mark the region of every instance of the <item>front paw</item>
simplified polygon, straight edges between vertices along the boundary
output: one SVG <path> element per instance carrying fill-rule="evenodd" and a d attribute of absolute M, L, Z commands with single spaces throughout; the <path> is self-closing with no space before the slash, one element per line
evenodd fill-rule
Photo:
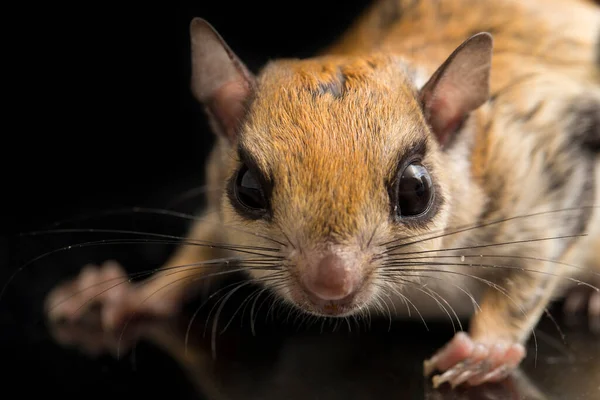
<path fill-rule="evenodd" d="M 498 382 L 506 378 L 520 363 L 526 355 L 526 351 L 523 345 L 499 340 L 484 342 L 473 341 L 465 332 L 458 332 L 455 337 L 432 357 L 424 362 L 424 376 L 430 376 L 435 370 L 443 372 L 439 375 L 435 375 L 432 379 L 435 389 L 447 381 L 453 388 L 465 383 L 474 386 L 489 382 Z"/>
<path fill-rule="evenodd" d="M 162 287 L 156 289 L 144 282 L 137 285 L 132 283 L 122 267 L 115 262 L 109 261 L 100 266 L 87 265 L 77 277 L 54 288 L 48 295 L 45 302 L 46 315 L 51 323 L 65 322 L 70 323 L 91 322 L 107 330 L 112 330 L 124 325 L 134 317 L 163 317 L 175 312 L 179 303 L 167 299 L 159 293 Z"/>
<path fill-rule="evenodd" d="M 130 351 L 130 350 L 139 340 L 141 336 L 140 322 L 136 321 L 131 324 L 124 330 L 110 330 L 104 329 L 99 323 L 90 323 L 82 324 L 77 321 L 65 321 L 60 323 L 51 321 L 48 327 L 50 334 L 56 343 L 64 347 L 74 349 L 87 356 L 93 358 L 110 354 L 117 358 L 121 357 Z"/>

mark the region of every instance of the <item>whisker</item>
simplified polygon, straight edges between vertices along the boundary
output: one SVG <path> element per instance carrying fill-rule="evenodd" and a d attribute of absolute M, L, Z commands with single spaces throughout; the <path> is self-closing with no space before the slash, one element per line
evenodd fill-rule
<path fill-rule="evenodd" d="M 306 314 L 298 309 L 296 311 L 296 317 L 292 323 L 292 326 L 296 326 L 296 324 L 299 318 L 304 319 L 306 318 Z M 300 323 L 297 327 L 298 331 L 302 325 L 302 321 L 300 321 Z"/>
<path fill-rule="evenodd" d="M 454 229 L 451 227 L 443 228 L 425 233 L 420 235 L 412 236 L 406 236 L 379 244 L 379 246 L 384 246 L 386 247 L 401 240 L 416 238 L 432 234 L 435 236 L 428 237 L 411 242 L 401 244 L 393 247 L 397 248 L 419 243 L 427 240 L 431 240 L 441 238 L 460 233 L 504 223 L 515 220 L 563 212 L 578 211 L 593 208 L 591 209 L 600 208 L 600 206 L 587 206 L 566 208 L 521 215 L 495 220 L 477 225 L 469 224 L 456 227 L 452 232 L 446 232 L 447 229 Z M 445 232 L 445 233 L 438 235 L 437 232 Z"/>
<path fill-rule="evenodd" d="M 261 279 L 253 279 L 253 282 L 264 282 L 275 281 L 275 283 L 286 283 L 290 281 L 284 276 L 283 278 L 280 276 L 285 275 L 283 272 L 276 272 L 278 273 L 271 274 L 261 278 Z M 252 297 L 252 295 L 247 297 L 241 302 L 236 310 L 232 315 L 227 323 L 220 332 L 219 334 L 223 334 L 230 325 L 241 308 L 245 304 L 247 305 Z M 278 278 L 276 279 L 263 279 L 264 278 Z M 258 292 L 260 289 L 256 289 L 254 293 Z"/>
<path fill-rule="evenodd" d="M 360 332 L 361 326 L 360 322 L 361 322 L 360 316 L 357 314 L 352 314 L 351 317 L 356 326 L 357 331 Z"/>
<path fill-rule="evenodd" d="M 445 255 L 431 256 L 410 257 L 398 258 L 389 258 L 385 261 L 391 260 L 391 262 L 412 260 L 425 259 L 459 258 L 497 258 L 516 259 L 546 262 L 562 266 L 570 267 L 588 272 L 595 275 L 600 275 L 600 273 L 594 271 L 589 268 L 563 262 L 556 260 L 537 257 L 530 256 L 508 255 L 488 255 L 480 254 L 478 255 L 451 255 L 443 256 Z"/>
<path fill-rule="evenodd" d="M 391 310 L 383 298 L 382 300 L 380 296 L 379 293 L 377 297 L 381 300 L 381 302 L 386 308 L 388 313 L 389 321 L 388 328 L 388 332 L 391 331 L 392 323 L 393 318 L 392 317 Z"/>
<path fill-rule="evenodd" d="M 225 302 L 239 289 L 253 283 L 250 279 L 242 282 L 235 282 L 231 284 L 225 286 L 211 294 L 206 301 L 198 307 L 192 315 L 188 324 L 186 331 L 184 343 L 185 351 L 186 356 L 187 352 L 189 340 L 189 335 L 194 321 L 196 317 L 201 310 L 208 302 L 211 299 L 229 287 L 237 286 L 229 292 L 216 302 L 211 309 L 207 317 L 207 321 L 210 317 L 215 307 L 225 298 Z M 216 357 L 216 346 L 214 342 L 214 326 L 213 328 L 213 337 L 211 337 L 211 346 L 213 358 L 214 360 Z M 204 330 L 204 335 L 206 335 L 206 324 Z M 218 310 L 220 311 L 223 308 L 220 306 Z M 218 313 L 217 316 L 218 319 Z"/>
<path fill-rule="evenodd" d="M 215 224 L 219 224 L 226 229 L 230 229 L 245 233 L 271 241 L 285 247 L 285 244 L 269 237 L 258 234 L 254 232 L 242 229 L 238 227 L 224 224 L 220 221 L 207 218 L 207 216 L 201 216 L 164 209 L 144 207 L 127 207 L 100 212 L 90 216 L 81 216 L 56 222 L 50 225 L 54 227 L 66 224 L 72 222 L 78 222 L 96 217 L 100 217 L 104 216 L 130 213 L 162 215 L 200 222 L 214 222 Z"/>
<path fill-rule="evenodd" d="M 390 293 L 386 292 L 383 293 L 388 297 L 388 299 L 394 310 L 394 315 L 397 315 L 398 312 L 394 303 L 393 299 L 391 297 Z"/>
<path fill-rule="evenodd" d="M 545 314 L 550 320 L 553 324 L 560 336 L 563 343 L 566 345 L 566 336 L 560 327 L 560 326 L 556 320 L 552 315 L 548 309 L 549 308 L 545 308 L 544 311 Z"/>
<path fill-rule="evenodd" d="M 216 328 L 215 325 L 218 319 L 220 312 L 224 306 L 225 302 L 238 290 L 252 283 L 251 281 L 244 281 L 246 282 L 237 283 L 237 286 L 231 290 L 214 305 L 211 309 L 207 317 L 207 321 L 215 306 L 221 302 L 221 300 L 225 299 L 226 300 L 219 305 L 211 333 L 211 351 L 213 360 L 216 359 L 216 337 L 215 339 L 216 331 L 215 333 Z M 185 339 L 185 343 L 186 355 L 187 353 L 188 344 L 189 338 L 189 334 L 194 321 L 202 306 L 199 306 L 196 310 L 190 319 L 188 326 L 186 330 Z M 206 333 L 206 324 L 204 330 Z"/>
<path fill-rule="evenodd" d="M 375 286 L 380 286 L 383 290 L 390 289 L 398 296 L 402 298 L 409 304 L 413 307 L 419 316 L 425 327 L 428 332 L 429 330 L 428 326 L 420 312 L 414 303 L 405 295 L 400 292 L 399 292 L 398 288 L 395 287 L 387 282 L 383 282 L 388 286 L 382 285 L 379 283 L 375 283 Z"/>
<path fill-rule="evenodd" d="M 463 331 L 464 329 L 461 322 L 459 317 L 454 309 L 447 300 L 436 291 L 429 287 L 425 289 L 430 292 L 430 293 L 438 298 L 446 304 L 450 309 L 450 310 L 453 314 L 456 320 L 460 330 Z M 450 318 L 452 322 L 454 333 L 456 333 L 456 329 L 453 321 L 452 318 Z"/>
<path fill-rule="evenodd" d="M 70 299 L 86 291 L 113 281 L 121 281 L 101 291 L 87 300 L 75 310 L 71 314 L 74 315 L 81 309 L 106 292 L 122 284 L 131 283 L 133 279 L 151 275 L 159 271 L 170 271 L 175 270 L 177 271 L 162 275 L 162 277 L 184 272 L 190 269 L 206 265 L 218 265 L 223 262 L 228 264 L 229 259 L 215 259 L 201 262 L 161 268 L 129 274 L 125 277 L 111 278 L 88 286 L 64 298 L 60 301 L 49 308 L 48 313 Z M 215 276 L 229 274 L 244 271 L 250 269 L 257 269 L 264 270 L 266 267 L 254 266 L 246 266 L 228 270 L 204 274 L 203 278 L 209 278 Z M 141 284 L 145 284 L 158 278 L 158 276 L 153 276 Z M 240 262 L 240 259 L 235 260 Z"/>
<path fill-rule="evenodd" d="M 244 327 L 243 326 L 243 322 L 245 314 L 249 304 L 251 304 L 253 299 L 260 295 L 263 291 L 267 289 L 266 285 L 265 287 L 261 289 L 260 287 L 256 288 L 249 296 L 245 298 L 243 302 L 240 306 L 241 307 L 243 303 L 243 308 L 241 309 L 242 313 L 240 319 L 240 328 Z"/>
<path fill-rule="evenodd" d="M 479 248 L 485 248 L 494 247 L 517 244 L 521 244 L 530 243 L 553 240 L 574 238 L 579 237 L 584 237 L 588 234 L 577 234 L 575 235 L 568 235 L 551 237 L 543 238 L 527 239 L 515 241 L 496 243 L 492 243 L 480 245 L 467 246 L 443 249 L 425 250 L 409 252 L 395 253 L 389 253 L 387 250 L 383 252 L 392 256 L 399 255 L 406 255 L 421 254 L 437 252 L 457 251 L 464 250 L 469 250 Z"/>
<path fill-rule="evenodd" d="M 252 303 L 252 305 L 250 311 L 250 320 L 251 332 L 253 336 L 256 336 L 255 323 L 255 307 L 259 297 L 266 291 L 270 290 L 269 289 L 268 287 L 264 287 L 255 298 Z"/>
<path fill-rule="evenodd" d="M 442 281 L 446 284 L 449 284 L 453 286 L 464 293 L 467 297 L 468 296 L 472 303 L 475 311 L 481 311 L 481 307 L 471 293 L 470 293 L 460 286 L 448 281 L 441 278 L 428 275 L 419 274 L 419 277 L 438 280 L 438 281 Z M 383 272 L 385 273 L 381 273 L 381 276 L 385 277 L 387 273 Z M 397 275 L 392 275 L 395 276 Z"/>
<path fill-rule="evenodd" d="M 267 301 L 271 300 L 271 304 L 267 310 L 265 317 L 266 322 L 271 311 L 277 302 L 284 302 L 282 298 L 277 295 L 276 290 L 280 288 L 285 288 L 286 283 L 277 283 L 272 285 L 267 295 L 259 305 L 254 314 L 255 316 Z M 254 327 L 256 319 L 251 319 L 252 324 L 252 329 L 255 335 Z"/>
<path fill-rule="evenodd" d="M 368 330 L 369 328 L 370 330 L 373 323 L 372 319 L 371 310 L 367 307 L 361 307 L 361 310 L 363 310 L 363 315 L 364 313 L 367 323 Z M 392 302 L 391 297 L 388 293 L 387 295 Z M 392 303 L 392 307 L 393 305 L 395 309 L 394 303 Z"/>
<path fill-rule="evenodd" d="M 191 188 L 187 190 L 179 195 L 165 206 L 165 209 L 170 209 L 175 206 L 185 201 L 198 196 L 204 194 L 209 191 L 216 191 L 220 189 L 214 188 L 210 189 L 207 184 L 202 186 L 199 186 Z"/>
<path fill-rule="evenodd" d="M 334 325 L 332 329 L 333 332 L 336 332 L 339 327 L 339 326 L 341 319 L 337 318 L 334 321 Z"/>
<path fill-rule="evenodd" d="M 472 294 L 467 291 L 459 286 L 451 282 L 448 282 L 440 278 L 427 275 L 420 274 L 419 277 L 434 279 L 442 281 L 446 284 L 450 284 L 458 289 L 468 296 L 472 303 L 476 312 L 478 309 L 480 312 L 481 308 L 475 299 Z M 447 301 L 440 295 L 431 288 L 427 286 L 427 289 L 431 290 L 444 301 L 451 309 L 459 325 L 460 330 L 464 330 L 460 319 L 455 311 Z M 407 283 L 414 285 L 415 283 L 408 280 L 403 279 L 402 282 Z M 457 332 L 454 328 L 454 324 L 452 323 L 455 334 Z"/>
<path fill-rule="evenodd" d="M 393 277 L 397 280 L 406 284 L 410 284 L 410 288 L 411 287 L 423 293 L 433 299 L 437 304 L 447 315 L 452 325 L 454 333 L 456 333 L 456 327 L 453 318 L 448 310 L 432 293 L 425 290 L 425 285 L 420 285 L 415 283 L 408 280 L 402 279 L 398 277 Z M 453 308 L 452 309 L 457 320 L 459 319 L 455 312 Z M 445 303 L 450 305 L 447 302 Z M 462 331 L 462 324 L 461 329 Z M 460 320 L 459 323 L 460 325 Z"/>
<path fill-rule="evenodd" d="M 376 296 L 375 295 L 374 302 L 372 305 L 372 307 L 376 309 L 376 310 L 379 314 L 384 315 L 384 310 L 381 304 L 381 300 L 380 296 Z"/>
<path fill-rule="evenodd" d="M 289 320 L 293 313 L 297 312 L 299 308 L 297 307 L 289 307 L 288 309 L 288 313 L 286 317 L 285 322 L 287 325 L 289 322 Z"/>
<path fill-rule="evenodd" d="M 308 321 L 310 320 L 310 316 L 306 313 L 302 313 L 302 317 L 299 324 L 299 328 L 304 327 L 304 328 L 308 328 L 307 320 Z"/>
<path fill-rule="evenodd" d="M 259 306 L 259 308 L 255 310 L 256 303 L 261 294 L 266 291 L 273 290 L 273 291 L 277 289 L 281 286 L 285 286 L 287 283 L 287 281 L 284 282 L 272 284 L 270 288 L 268 287 L 263 288 L 255 298 L 252 304 L 250 315 L 251 331 L 253 336 L 256 336 L 255 323 L 255 312 L 258 312 L 262 306 L 270 297 L 276 295 L 272 292 L 267 296 Z"/>
<path fill-rule="evenodd" d="M 143 243 L 153 243 L 152 239 L 129 239 L 125 240 L 121 239 L 106 239 L 104 240 L 89 241 L 61 247 L 44 253 L 26 262 L 16 269 L 11 275 L 0 291 L 0 301 L 1 301 L 7 288 L 19 273 L 32 264 L 51 255 L 78 248 L 112 245 L 127 245 Z M 157 242 L 163 244 L 172 244 L 189 245 L 203 247 L 214 248 L 232 251 L 240 253 L 249 254 L 276 259 L 283 259 L 283 257 L 269 254 L 263 254 L 259 252 L 237 248 L 233 245 L 222 246 L 218 244 L 208 244 L 192 242 L 188 243 L 162 241 Z"/>
<path fill-rule="evenodd" d="M 377 225 L 373 230 L 373 231 L 367 243 L 366 247 L 369 248 L 371 244 L 380 225 Z"/>
<path fill-rule="evenodd" d="M 382 268 L 384 269 L 394 271 L 398 267 L 412 266 L 413 265 L 424 267 L 431 266 L 445 266 L 468 267 L 473 268 L 477 267 L 486 268 L 511 269 L 518 270 L 524 272 L 535 273 L 555 277 L 555 278 L 567 280 L 577 284 L 585 286 L 594 290 L 600 293 L 600 288 L 581 280 L 568 276 L 556 274 L 551 272 L 525 268 L 521 267 L 511 266 L 496 264 L 470 263 L 435 262 L 421 262 L 401 261 L 403 262 L 392 263 Z"/>
<path fill-rule="evenodd" d="M 205 302 L 198 307 L 194 313 L 191 318 L 190 325 L 192 324 L 193 320 L 196 316 L 206 304 L 216 296 L 228 289 L 241 283 L 239 282 L 234 282 L 222 287 L 215 291 L 207 298 Z M 215 308 L 223 298 L 226 295 L 223 295 L 213 306 L 209 312 L 207 316 L 207 320 L 210 319 L 210 315 L 211 315 Z M 249 284 L 254 282 L 249 278 L 241 282 L 243 283 L 247 283 Z M 206 325 L 205 327 L 203 335 L 206 336 Z"/>
<path fill-rule="evenodd" d="M 214 361 L 216 358 L 216 344 L 217 334 L 218 320 L 221 313 L 226 303 L 231 297 L 233 294 L 243 287 L 253 283 L 259 282 L 265 282 L 270 280 L 266 278 L 264 279 L 253 279 L 248 282 L 242 284 L 231 290 L 228 295 L 224 297 L 215 315 L 213 322 L 211 334 L 211 352 Z M 186 333 L 186 344 L 189 334 L 189 330 L 190 324 Z M 193 317 L 190 323 L 193 321 Z"/>
<path fill-rule="evenodd" d="M 155 295 L 160 291 L 172 286 L 172 285 L 190 278 L 189 276 L 184 277 L 168 283 L 163 286 L 150 294 L 139 303 L 138 304 L 138 308 L 150 298 Z M 124 325 L 119 336 L 117 348 L 117 359 L 120 359 L 120 346 L 122 338 L 126 329 L 135 316 L 139 313 L 135 309 L 134 312 L 129 316 Z M 198 275 L 202 274 L 202 272 L 199 272 Z"/>
<path fill-rule="evenodd" d="M 142 236 L 147 236 L 157 238 L 171 239 L 179 243 L 197 244 L 201 245 L 204 244 L 225 247 L 234 246 L 238 248 L 254 250 L 259 250 L 273 252 L 279 252 L 279 249 L 259 246 L 235 245 L 228 243 L 221 243 L 198 239 L 189 238 L 184 236 L 173 235 L 131 230 L 115 229 L 80 228 L 63 228 L 65 229 L 60 229 L 41 231 L 36 231 L 21 233 L 20 236 L 38 236 L 42 234 L 84 233 L 101 233 L 122 234 Z"/>
<path fill-rule="evenodd" d="M 324 327 L 325 323 L 327 320 L 327 318 L 322 318 L 322 320 L 320 330 L 320 334 L 322 335 L 324 331 Z"/>
<path fill-rule="evenodd" d="M 295 244 L 293 243 L 289 237 L 281 227 L 280 227 L 278 223 L 276 226 L 277 226 L 279 230 L 282 235 L 286 240 L 292 248 L 294 250 L 298 249 L 297 248 Z"/>
<path fill-rule="evenodd" d="M 409 277 L 411 276 L 418 277 L 421 275 L 409 275 L 406 273 L 415 272 L 435 272 L 452 274 L 461 276 L 477 280 L 484 283 L 488 286 L 496 290 L 503 295 L 517 307 L 523 316 L 527 317 L 528 315 L 522 307 L 509 294 L 507 289 L 487 279 L 474 275 L 463 273 L 456 271 L 440 270 L 422 269 L 414 268 L 406 269 L 408 268 L 402 269 L 398 268 L 393 271 L 399 272 L 403 272 L 405 277 Z M 533 326 L 531 330 L 535 345 L 535 359 L 537 362 L 537 356 L 538 346 L 537 339 L 534 328 Z"/>
<path fill-rule="evenodd" d="M 237 286 L 219 299 L 213 306 L 207 316 L 207 320 L 209 319 L 216 306 L 220 305 L 216 312 L 211 333 L 211 347 L 213 358 L 216 358 L 216 332 L 219 316 L 226 303 L 232 295 L 240 289 L 250 284 L 262 282 L 276 281 L 281 279 L 281 275 L 284 275 L 284 271 L 272 274 L 259 278 L 250 278 L 244 282 L 231 284 L 224 287 L 212 294 L 209 298 L 210 299 L 222 291 L 237 284 Z M 195 318 L 206 302 L 197 308 L 191 318 L 186 331 L 186 348 L 191 327 Z M 204 336 L 206 333 L 206 325 L 204 329 Z"/>
<path fill-rule="evenodd" d="M 259 292 L 260 288 L 261 287 L 257 287 L 247 296 L 240 302 L 239 301 L 238 306 L 227 323 L 225 327 L 221 330 L 220 334 L 224 333 L 224 332 L 229 325 L 233 322 L 234 318 L 238 313 L 241 309 L 242 313 L 240 320 L 240 329 L 243 325 L 243 319 L 244 311 L 249 301 L 250 300 Z"/>
<path fill-rule="evenodd" d="M 166 284 L 160 288 L 153 292 L 145 298 L 138 304 L 138 308 L 152 297 L 160 291 L 173 285 L 192 278 L 192 276 L 185 276 L 185 277 L 177 279 L 173 281 Z M 118 342 L 117 349 L 117 358 L 120 358 L 120 344 L 125 331 L 128 326 L 133 319 L 139 312 L 136 309 L 129 317 L 126 321 L 121 331 Z M 230 273 L 234 271 L 220 271 L 216 273 L 212 274 L 207 274 L 203 271 L 201 271 L 192 275 L 194 275 L 192 280 L 196 280 L 206 278 L 211 276 L 218 275 L 225 273 Z M 181 272 L 182 271 L 171 272 L 170 274 Z M 186 342 L 186 352 L 187 350 L 187 341 Z M 185 339 L 187 340 L 187 334 Z M 143 282 L 147 283 L 148 281 Z"/>
<path fill-rule="evenodd" d="M 352 329 L 349 321 L 347 317 L 344 317 L 344 319 L 347 325 L 349 332 L 352 332 Z"/>
<path fill-rule="evenodd" d="M 276 306 L 280 304 L 287 305 L 281 297 L 278 296 L 273 293 L 272 300 L 271 304 L 267 311 L 265 318 L 265 322 L 269 316 L 270 314 L 272 318 L 275 318 L 274 314 L 272 314 Z M 291 306 L 288 305 L 290 308 Z"/>

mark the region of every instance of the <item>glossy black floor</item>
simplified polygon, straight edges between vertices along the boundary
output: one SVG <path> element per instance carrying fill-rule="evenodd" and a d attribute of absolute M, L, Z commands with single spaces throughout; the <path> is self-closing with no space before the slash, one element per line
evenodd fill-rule
<path fill-rule="evenodd" d="M 585 324 L 562 329 L 563 338 L 553 323 L 545 318 L 536 332 L 537 344 L 530 341 L 529 354 L 521 370 L 501 384 L 452 391 L 447 386 L 435 391 L 422 375 L 422 360 L 452 336 L 454 327 L 449 323 L 428 323 L 427 329 L 422 323 L 401 321 L 391 324 L 385 319 L 352 323 L 321 320 L 308 324 L 286 309 L 270 309 L 270 303 L 265 303 L 251 324 L 249 309 L 235 313 L 253 288 L 248 288 L 230 299 L 218 320 L 217 335 L 213 337 L 214 301 L 192 303 L 182 315 L 169 320 L 137 321 L 116 332 L 102 332 L 92 319 L 77 325 L 46 325 L 34 309 L 40 304 L 31 304 L 27 313 L 21 308 L 13 320 L 3 324 L 3 335 L 8 331 L 8 338 L 3 338 L 2 358 L 9 378 L 4 381 L 3 390 L 17 390 L 25 398 L 42 392 L 64 398 L 153 398 L 161 393 L 174 399 L 369 399 L 382 398 L 415 399 L 597 399 L 600 392 L 600 336 L 588 333 Z M 16 311 L 15 301 L 28 301 L 30 294 L 12 292 L 4 301 Z M 57 268 L 57 263 L 43 262 L 37 268 Z M 201 310 L 190 324 L 192 314 L 201 304 Z"/>
<path fill-rule="evenodd" d="M 181 2 L 170 8 L 124 8 L 123 4 L 71 7 L 28 5 L 21 12 L 23 29 L 15 33 L 27 89 L 19 92 L 26 106 L 3 151 L 19 160 L 9 165 L 7 178 L 2 181 L 2 197 L 9 202 L 0 225 L 5 234 L 0 239 L 0 283 L 7 282 L 15 268 L 24 267 L 9 284 L 0 301 L 0 358 L 2 365 L 2 398 L 52 397 L 98 399 L 136 398 L 203 399 L 570 399 L 600 399 L 600 338 L 586 332 L 585 325 L 564 330 L 564 340 L 546 317 L 538 331 L 537 359 L 533 343 L 522 372 L 502 384 L 469 391 L 434 391 L 421 374 L 421 361 L 453 335 L 450 323 L 430 324 L 428 332 L 421 323 L 396 323 L 390 328 L 387 320 L 373 321 L 370 327 L 328 323 L 306 326 L 283 311 L 259 314 L 255 337 L 250 331 L 248 315 L 236 319 L 216 341 L 216 361 L 211 361 L 210 324 L 204 337 L 206 315 L 198 314 L 185 344 L 189 313 L 171 321 L 157 321 L 131 325 L 122 337 L 119 358 L 114 357 L 115 338 L 90 326 L 46 326 L 41 314 L 42 301 L 48 290 L 89 262 L 117 259 L 131 272 L 157 268 L 173 247 L 143 244 L 78 247 L 78 243 L 106 239 L 125 239 L 123 234 L 51 233 L 47 229 L 66 228 L 124 229 L 182 235 L 186 228 L 185 220 L 128 212 L 109 214 L 111 210 L 140 206 L 192 212 L 203 206 L 201 198 L 192 189 L 202 185 L 203 161 L 212 139 L 200 107 L 192 100 L 188 87 L 189 76 L 188 23 L 194 15 L 209 19 L 253 70 L 272 57 L 307 55 L 332 38 L 363 8 L 367 1 L 330 2 L 313 0 L 275 6 L 250 2 Z M 245 295 L 239 292 L 219 318 L 222 327 Z M 67 245 L 71 247 L 26 264 L 30 260 Z M 36 236 L 18 233 L 44 230 Z M 142 340 L 132 349 L 136 337 Z"/>

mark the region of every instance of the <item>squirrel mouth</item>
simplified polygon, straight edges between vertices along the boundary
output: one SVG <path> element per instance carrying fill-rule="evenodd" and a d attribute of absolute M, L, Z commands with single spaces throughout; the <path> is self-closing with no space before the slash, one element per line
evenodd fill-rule
<path fill-rule="evenodd" d="M 357 303 L 355 302 L 356 294 L 355 292 L 341 299 L 335 300 L 324 300 L 306 292 L 304 295 L 305 299 L 301 307 L 306 311 L 315 315 L 333 317 L 344 317 L 352 314 L 359 308 Z"/>
<path fill-rule="evenodd" d="M 344 317 L 353 314 L 358 307 L 351 305 L 343 305 L 332 304 L 316 307 L 316 314 L 321 316 L 336 317 Z"/>

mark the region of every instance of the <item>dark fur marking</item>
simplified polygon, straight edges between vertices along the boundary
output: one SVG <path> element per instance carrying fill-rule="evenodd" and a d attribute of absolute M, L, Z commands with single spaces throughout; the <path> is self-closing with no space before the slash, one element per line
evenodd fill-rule
<path fill-rule="evenodd" d="M 578 200 L 576 204 L 587 205 L 595 204 L 595 183 L 596 179 L 594 171 L 594 164 L 589 160 L 587 161 L 586 176 L 586 180 L 584 184 Z M 580 213 L 578 223 L 575 229 L 575 234 L 583 234 L 587 229 L 589 225 L 593 211 L 591 207 L 583 208 Z"/>
<path fill-rule="evenodd" d="M 323 96 L 327 94 L 332 95 L 335 99 L 339 99 L 343 97 L 345 90 L 346 77 L 339 68 L 334 79 L 330 81 L 321 83 L 318 85 L 316 90 L 314 94 L 319 96 Z"/>
<path fill-rule="evenodd" d="M 566 169 L 566 170 L 557 165 L 547 162 L 546 164 L 547 178 L 548 176 L 547 185 L 547 194 L 551 194 L 554 192 L 560 191 L 567 183 L 571 177 L 573 170 L 572 168 Z"/>
<path fill-rule="evenodd" d="M 509 310 L 510 316 L 516 320 L 525 320 L 523 313 L 528 314 L 535 309 L 540 307 L 543 299 L 543 293 L 538 292 L 529 299 L 524 296 L 525 292 L 519 296 L 518 301 L 519 307 L 511 303 Z M 592 159 L 585 159 L 586 165 L 586 180 L 581 191 L 578 194 L 576 204 L 588 205 L 594 203 L 595 184 L 594 167 Z M 582 209 L 575 218 L 577 218 L 576 224 L 570 234 L 575 235 L 579 235 L 585 233 L 591 221 L 591 217 L 593 210 L 591 207 Z M 532 285 L 539 287 L 547 287 L 553 278 L 551 275 L 542 275 L 534 273 L 526 273 L 522 271 L 518 271 L 518 279 L 524 279 L 531 281 Z M 570 213 L 566 215 L 567 221 L 564 222 L 568 224 L 572 216 Z M 572 169 L 567 177 L 567 180 L 573 173 Z M 571 244 L 576 242 L 576 239 L 570 239 Z M 568 247 L 563 250 L 568 251 Z"/>
<path fill-rule="evenodd" d="M 571 116 L 571 125 L 569 129 L 574 138 L 582 143 L 585 148 L 595 152 L 600 152 L 600 101 L 594 99 L 582 98 L 577 100 L 573 103 L 568 111 Z"/>
<path fill-rule="evenodd" d="M 476 225 L 484 224 L 498 212 L 501 210 L 504 203 L 502 196 L 495 195 L 492 193 L 487 193 L 489 197 L 478 218 Z M 486 172 L 481 177 L 477 177 L 483 182 L 494 182 L 494 188 L 496 192 L 503 193 L 507 184 L 504 178 L 500 176 L 491 178 Z M 485 233 L 492 238 L 496 236 L 494 231 L 500 228 L 497 226 L 486 228 Z M 494 219 L 499 218 L 504 218 L 504 215 L 496 215 Z"/>
<path fill-rule="evenodd" d="M 509 295 L 515 296 L 516 304 L 511 303 L 508 307 L 508 315 L 515 321 L 523 321 L 527 319 L 526 315 L 543 306 L 545 291 L 533 293 L 525 291 Z M 586 180 L 581 191 L 577 193 L 578 199 L 574 202 L 577 204 L 592 204 L 594 200 L 595 181 L 594 174 L 594 165 L 589 157 L 584 160 L 586 164 Z M 544 275 L 522 271 L 512 271 L 508 274 L 519 280 L 519 286 L 544 288 L 549 286 L 553 278 L 551 275 Z M 583 234 L 586 230 L 591 220 L 592 208 L 583 208 L 575 217 L 570 213 L 565 215 L 565 224 L 575 223 L 569 233 L 573 235 Z M 567 180 L 576 173 L 573 169 L 561 174 Z M 576 239 L 570 239 L 570 243 L 576 242 Z M 525 264 L 524 268 L 531 268 Z"/>
<path fill-rule="evenodd" d="M 477 225 L 483 224 L 495 214 L 501 210 L 503 202 L 503 200 L 501 196 L 494 195 L 486 190 L 487 196 L 487 200 L 482 210 L 477 219 Z M 487 182 L 494 182 L 494 185 L 498 192 L 503 193 L 506 185 L 505 177 L 501 176 L 490 178 L 488 171 L 484 171 L 483 175 L 474 177 L 485 187 Z M 496 225 L 496 226 L 485 228 L 482 239 L 492 239 L 496 236 L 496 232 L 500 227 Z M 493 120 L 489 120 L 483 128 L 486 136 L 489 135 L 493 125 Z M 504 215 L 500 215 L 499 218 L 505 217 Z"/>

